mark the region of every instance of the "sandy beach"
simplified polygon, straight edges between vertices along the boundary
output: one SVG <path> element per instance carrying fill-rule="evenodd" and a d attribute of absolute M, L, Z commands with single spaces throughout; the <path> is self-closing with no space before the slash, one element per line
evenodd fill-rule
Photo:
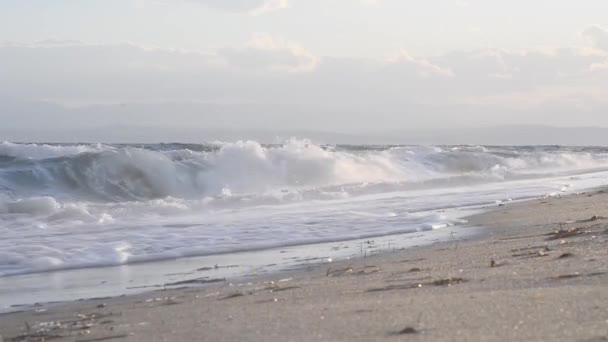
<path fill-rule="evenodd" d="M 445 242 L 428 247 L 415 247 L 352 260 L 320 264 L 308 270 L 286 272 L 240 281 L 229 279 L 202 287 L 148 292 L 137 295 L 36 306 L 25 311 L 0 315 L 0 333 L 3 341 L 262 341 L 370 341 L 374 340 L 467 341 L 607 341 L 608 334 L 608 193 L 601 191 L 508 204 L 469 218 L 469 229 L 484 227 L 475 237 Z"/>

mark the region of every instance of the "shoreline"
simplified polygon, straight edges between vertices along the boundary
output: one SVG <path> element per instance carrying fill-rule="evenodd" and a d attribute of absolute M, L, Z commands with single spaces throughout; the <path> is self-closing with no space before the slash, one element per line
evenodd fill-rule
<path fill-rule="evenodd" d="M 196 287 L 218 282 L 223 279 L 224 283 L 253 281 L 263 277 L 272 277 L 322 266 L 415 247 L 425 247 L 446 241 L 465 238 L 480 231 L 462 230 L 468 223 L 464 223 L 433 229 L 383 235 L 365 236 L 359 238 L 300 245 L 288 245 L 265 249 L 258 249 L 246 251 L 132 263 L 121 265 L 86 268 L 77 268 L 11 275 L 0 278 L 0 314 L 16 311 L 21 311 L 48 304 L 59 305 L 74 301 L 102 297 L 128 296 L 186 285 Z M 468 207 L 453 208 L 443 212 L 453 221 L 458 221 L 475 213 L 490 210 L 494 205 L 487 204 Z M 49 281 L 54 286 L 48 287 Z"/>
<path fill-rule="evenodd" d="M 608 338 L 608 310 L 595 304 L 608 301 L 608 252 L 608 205 L 608 195 L 603 191 L 592 191 L 583 194 L 513 203 L 468 218 L 470 227 L 484 227 L 479 234 L 457 241 L 447 241 L 425 247 L 413 247 L 363 258 L 320 264 L 309 269 L 269 274 L 246 280 L 241 284 L 210 284 L 205 286 L 147 292 L 129 296 L 86 300 L 39 306 L 20 312 L 0 315 L 0 335 L 9 341 L 14 337 L 43 335 L 58 336 L 64 340 L 93 340 L 97 338 L 112 338 L 137 341 L 158 340 L 231 340 L 245 337 L 249 340 L 264 340 L 271 337 L 281 340 L 378 340 L 403 337 L 438 340 L 493 340 L 516 339 L 548 340 Z M 562 235 L 550 235 L 563 228 Z"/>

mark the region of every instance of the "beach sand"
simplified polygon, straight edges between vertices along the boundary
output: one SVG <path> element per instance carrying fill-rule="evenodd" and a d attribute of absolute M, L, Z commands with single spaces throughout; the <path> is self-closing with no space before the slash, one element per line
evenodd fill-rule
<path fill-rule="evenodd" d="M 442 243 L 433 246 L 412 248 L 352 260 L 320 264 L 312 269 L 255 278 L 244 284 L 222 282 L 202 287 L 149 292 L 137 295 L 39 306 L 20 312 L 0 315 L 0 333 L 5 341 L 39 340 L 68 341 L 352 341 L 428 340 L 433 341 L 608 341 L 608 193 L 602 191 L 509 204 L 468 219 L 472 227 L 484 226 L 476 237 Z"/>

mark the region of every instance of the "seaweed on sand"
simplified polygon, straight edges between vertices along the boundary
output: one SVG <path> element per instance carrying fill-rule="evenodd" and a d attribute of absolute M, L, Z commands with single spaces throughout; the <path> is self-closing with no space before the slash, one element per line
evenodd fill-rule
<path fill-rule="evenodd" d="M 120 315 L 122 313 L 101 313 L 96 312 L 88 314 L 79 314 L 73 319 L 58 321 L 52 321 L 40 322 L 34 327 L 26 322 L 25 325 L 25 333 L 14 337 L 9 337 L 4 340 L 7 341 L 14 342 L 29 341 L 50 341 L 56 339 L 61 339 L 73 336 L 73 332 L 85 333 L 89 333 L 91 327 L 101 324 L 99 321 L 112 316 Z"/>
<path fill-rule="evenodd" d="M 333 270 L 330 268 L 327 269 L 326 276 L 329 277 L 335 277 L 347 275 L 347 274 L 352 275 L 367 275 L 380 272 L 382 270 L 376 266 L 371 265 L 362 267 L 362 269 L 356 270 L 351 267 L 347 267 L 342 269 L 337 269 Z"/>
<path fill-rule="evenodd" d="M 561 229 L 551 233 L 547 234 L 548 236 L 549 237 L 545 240 L 550 240 L 563 239 L 572 237 L 586 233 L 580 228 L 571 228 L 569 229 Z"/>
<path fill-rule="evenodd" d="M 245 296 L 245 294 L 240 292 L 234 292 L 236 293 L 232 293 L 218 299 L 219 300 L 225 300 L 240 297 Z"/>
<path fill-rule="evenodd" d="M 296 289 L 300 289 L 302 287 L 298 286 L 283 286 L 285 287 L 277 286 L 271 286 L 266 289 L 270 290 L 272 292 L 278 292 L 290 290 Z"/>
<path fill-rule="evenodd" d="M 115 339 L 119 339 L 126 338 L 130 335 L 126 334 L 120 334 L 118 335 L 113 335 L 102 337 L 86 339 L 76 340 L 76 342 L 94 342 L 105 341 Z"/>
<path fill-rule="evenodd" d="M 165 283 L 164 286 L 173 286 L 184 285 L 205 284 L 221 282 L 225 282 L 227 280 L 224 278 L 213 278 L 211 279 L 204 277 L 200 278 L 190 279 L 186 280 L 169 283 Z"/>
<path fill-rule="evenodd" d="M 401 335 L 412 335 L 419 334 L 420 332 L 420 331 L 410 326 L 408 326 L 398 331 L 390 333 L 390 335 L 398 336 Z"/>
<path fill-rule="evenodd" d="M 375 292 L 395 290 L 412 289 L 417 288 L 421 288 L 425 286 L 429 286 L 450 287 L 450 286 L 466 282 L 469 280 L 462 278 L 454 277 L 452 278 L 448 278 L 422 283 L 414 283 L 393 285 L 377 288 L 372 288 L 367 290 L 366 292 Z"/>
<path fill-rule="evenodd" d="M 561 280 L 577 278 L 582 277 L 591 277 L 604 275 L 607 273 L 605 272 L 597 272 L 585 274 L 581 274 L 577 272 L 577 273 L 559 275 L 559 276 L 549 278 L 549 279 L 554 280 Z"/>
<path fill-rule="evenodd" d="M 570 253 L 566 252 L 568 253 L 564 253 L 559 256 L 558 259 L 562 259 L 569 258 L 574 256 L 574 254 Z"/>

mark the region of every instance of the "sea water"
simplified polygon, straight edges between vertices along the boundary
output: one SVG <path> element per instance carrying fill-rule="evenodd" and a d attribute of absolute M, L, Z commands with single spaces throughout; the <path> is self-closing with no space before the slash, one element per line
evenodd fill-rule
<path fill-rule="evenodd" d="M 463 223 L 461 217 L 445 214 L 459 208 L 483 205 L 495 205 L 514 200 L 575 192 L 605 184 L 608 180 L 608 149 L 595 147 L 524 146 L 516 147 L 468 146 L 350 146 L 318 145 L 306 140 L 293 139 L 281 144 L 266 145 L 251 141 L 192 144 L 118 145 L 108 144 L 22 144 L 6 142 L 0 144 L 0 277 L 68 269 L 119 265 L 192 256 L 204 256 L 388 235 L 439 230 Z"/>

